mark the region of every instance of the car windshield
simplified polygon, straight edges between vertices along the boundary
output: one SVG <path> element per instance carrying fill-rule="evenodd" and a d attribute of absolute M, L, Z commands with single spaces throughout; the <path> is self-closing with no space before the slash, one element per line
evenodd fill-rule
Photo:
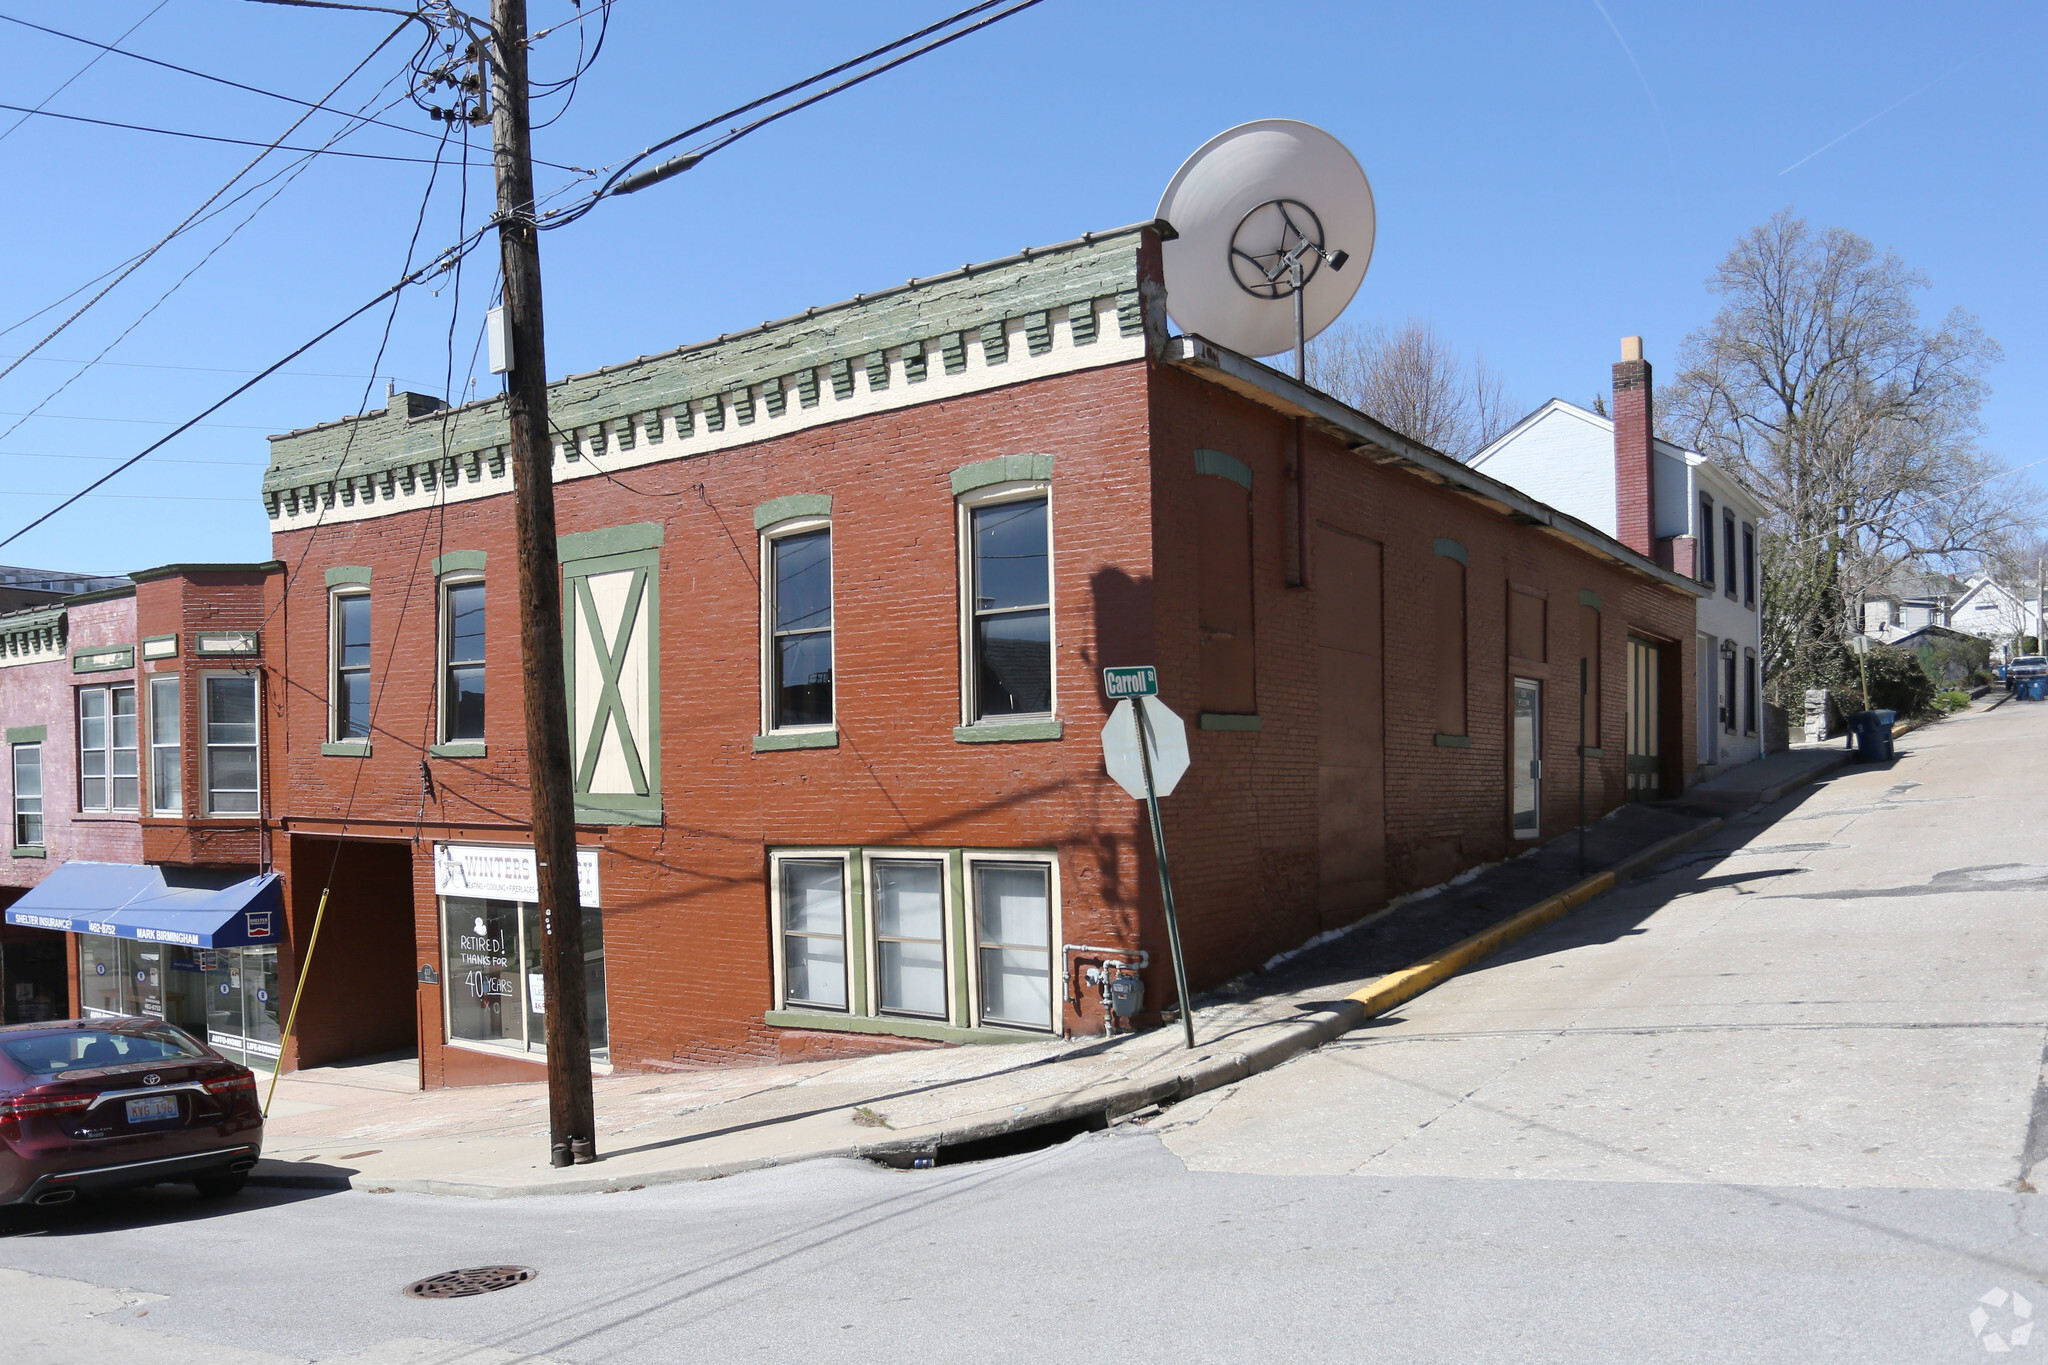
<path fill-rule="evenodd" d="M 2039 666 L 2048 662 L 2048 657 L 2034 655 L 2032 656 L 2020 656 L 2014 660 L 2015 666 Z"/>
<path fill-rule="evenodd" d="M 168 1026 L 130 1031 L 88 1030 L 42 1034 L 0 1041 L 0 1050 L 32 1076 L 53 1076 L 74 1070 L 197 1059 L 206 1055 L 198 1045 L 179 1030 Z"/>

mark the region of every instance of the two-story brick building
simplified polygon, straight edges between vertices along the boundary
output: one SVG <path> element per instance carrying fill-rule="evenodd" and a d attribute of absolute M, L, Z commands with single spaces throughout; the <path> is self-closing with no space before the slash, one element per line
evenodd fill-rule
<path fill-rule="evenodd" d="M 594 1047 L 614 1068 L 664 1068 L 1102 1030 L 1104 1006 L 1082 971 L 1108 954 L 1150 949 L 1148 1009 L 1172 1003 L 1150 849 L 1136 805 L 1102 772 L 1100 668 L 1157 663 L 1163 699 L 1188 720 L 1194 766 L 1165 809 L 1194 987 L 1209 986 L 1386 902 L 1570 827 L 1577 813 L 1580 657 L 1588 659 L 1587 770 L 1594 813 L 1637 793 L 1676 792 L 1692 771 L 1693 583 L 1637 552 L 1266 367 L 1166 327 L 1156 228 L 1148 223 L 950 272 L 554 384 L 556 488 Z M 536 1077 L 544 1030 L 518 667 L 511 479 L 499 400 L 456 408 L 400 393 L 386 411 L 275 437 L 264 489 L 280 563 L 263 584 L 264 851 L 286 880 L 287 962 L 331 890 L 298 1053 L 304 1061 L 417 1037 L 428 1085 Z"/>
<path fill-rule="evenodd" d="M 1689 772 L 1694 583 L 1615 539 L 1421 446 L 1267 367 L 1165 327 L 1156 227 L 1148 223 L 964 269 L 556 384 L 551 393 L 593 1040 L 609 1066 L 657 1068 L 1101 1030 L 1104 1004 L 1083 967 L 1149 950 L 1148 1006 L 1172 1003 L 1149 846 L 1136 806 L 1102 773 L 1100 668 L 1150 662 L 1191 730 L 1194 766 L 1165 808 L 1194 985 L 1198 990 L 1412 891 L 1571 827 L 1583 760 L 1592 810 L 1680 788 Z M 125 587 L 0 619 L 0 718 L 8 729 L 14 831 L 8 935 L 61 967 L 69 1008 L 172 1016 L 254 1062 L 278 1055 L 280 1009 L 304 975 L 304 1006 L 286 1066 L 417 1047 L 427 1085 L 536 1076 L 542 1033 L 503 409 L 495 399 L 456 410 L 404 393 L 384 412 L 276 437 L 265 489 L 278 561 L 143 570 Z"/>

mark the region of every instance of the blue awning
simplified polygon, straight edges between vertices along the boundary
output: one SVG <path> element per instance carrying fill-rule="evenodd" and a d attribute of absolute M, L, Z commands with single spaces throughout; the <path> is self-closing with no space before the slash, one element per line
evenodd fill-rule
<path fill-rule="evenodd" d="M 281 877 L 273 872 L 246 879 L 207 869 L 76 862 L 62 864 L 5 911 L 8 924 L 211 949 L 276 944 L 283 932 Z"/>

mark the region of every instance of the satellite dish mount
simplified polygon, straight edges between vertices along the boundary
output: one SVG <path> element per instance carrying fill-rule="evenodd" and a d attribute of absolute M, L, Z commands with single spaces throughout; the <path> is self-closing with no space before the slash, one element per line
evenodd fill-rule
<path fill-rule="evenodd" d="M 1279 197 L 1256 205 L 1241 218 L 1229 243 L 1229 268 L 1240 289 L 1261 300 L 1292 299 L 1294 320 L 1294 358 L 1297 379 L 1305 379 L 1305 350 L 1307 335 L 1304 308 L 1304 288 L 1326 262 L 1334 273 L 1343 269 L 1349 252 L 1327 250 L 1322 221 L 1306 203 Z"/>
<path fill-rule="evenodd" d="M 1297 121 L 1271 118 L 1241 125 L 1214 137 L 1184 163 L 1166 189 L 1155 217 L 1169 222 L 1178 235 L 1162 243 L 1168 310 L 1180 328 L 1252 357 L 1274 356 L 1292 349 L 1297 378 L 1306 379 L 1306 343 L 1331 324 L 1351 300 L 1371 259 L 1377 222 L 1370 185 L 1353 155 L 1326 131 Z M 1291 311 L 1272 306 L 1289 301 Z"/>

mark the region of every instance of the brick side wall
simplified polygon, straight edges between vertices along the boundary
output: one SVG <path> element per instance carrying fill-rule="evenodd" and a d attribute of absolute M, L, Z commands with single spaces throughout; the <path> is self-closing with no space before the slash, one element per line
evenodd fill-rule
<path fill-rule="evenodd" d="M 1472 499 L 1370 460 L 1312 432 L 1307 437 L 1311 518 L 1382 543 L 1384 581 L 1386 821 L 1389 894 L 1419 889 L 1523 849 L 1509 829 L 1507 726 L 1511 677 L 1536 678 L 1545 687 L 1543 837 L 1569 831 L 1577 816 L 1578 593 L 1590 589 L 1603 603 L 1601 733 L 1623 735 L 1627 634 L 1670 642 L 1689 661 L 1679 675 L 1691 679 L 1694 598 L 1485 508 Z M 1318 696 L 1314 565 L 1307 590 L 1284 587 L 1287 532 L 1283 473 L 1292 424 L 1280 415 L 1176 370 L 1160 372 L 1154 394 L 1157 550 L 1157 652 L 1165 700 L 1194 724 L 1197 633 L 1192 494 L 1194 449 L 1220 449 L 1253 467 L 1259 732 L 1191 732 L 1192 768 L 1164 808 L 1193 986 L 1199 988 L 1299 944 L 1321 930 L 1316 901 Z M 1438 536 L 1458 541 L 1467 549 L 1467 749 L 1437 746 L 1427 579 Z M 1508 660 L 1507 619 L 1510 584 L 1544 595 L 1547 638 L 1544 660 Z M 1596 817 L 1623 800 L 1623 750 L 1617 737 L 1588 768 L 1588 809 Z M 1692 772 L 1691 726 L 1683 726 L 1687 751 L 1677 772 Z M 1668 701 L 1691 715 L 1690 682 L 1685 696 Z"/>

